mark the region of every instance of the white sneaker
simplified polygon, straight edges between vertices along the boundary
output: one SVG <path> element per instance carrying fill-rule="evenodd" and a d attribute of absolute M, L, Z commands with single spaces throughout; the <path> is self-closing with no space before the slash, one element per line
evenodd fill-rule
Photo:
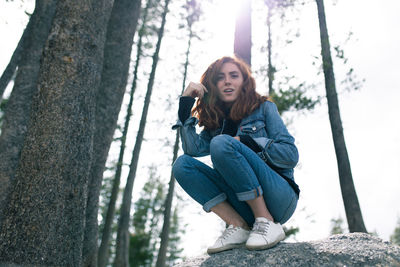
<path fill-rule="evenodd" d="M 261 217 L 256 218 L 253 228 L 248 239 L 246 243 L 246 247 L 250 250 L 260 250 L 270 248 L 274 246 L 285 238 L 285 234 L 282 227 L 279 223 L 275 223 L 265 218 Z"/>
<path fill-rule="evenodd" d="M 207 253 L 210 254 L 216 253 L 242 246 L 245 243 L 249 236 L 250 232 L 249 230 L 246 230 L 240 227 L 234 227 L 233 225 L 229 225 L 222 234 L 211 247 L 208 248 Z"/>

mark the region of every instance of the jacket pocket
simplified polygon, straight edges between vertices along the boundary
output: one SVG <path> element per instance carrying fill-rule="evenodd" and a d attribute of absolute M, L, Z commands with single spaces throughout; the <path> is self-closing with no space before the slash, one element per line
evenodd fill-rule
<path fill-rule="evenodd" d="M 265 125 L 264 121 L 260 121 L 256 120 L 257 121 L 252 121 L 246 124 L 241 126 L 240 129 L 241 133 L 248 135 L 249 135 L 252 137 L 262 137 L 262 136 L 266 137 Z"/>

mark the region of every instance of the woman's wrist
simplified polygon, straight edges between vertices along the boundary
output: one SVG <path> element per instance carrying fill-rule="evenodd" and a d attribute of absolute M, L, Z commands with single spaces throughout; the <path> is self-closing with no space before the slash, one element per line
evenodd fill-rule
<path fill-rule="evenodd" d="M 179 101 L 179 107 L 178 114 L 179 120 L 183 123 L 190 117 L 190 113 L 193 105 L 195 101 L 195 99 L 189 96 L 181 96 L 180 100 Z"/>

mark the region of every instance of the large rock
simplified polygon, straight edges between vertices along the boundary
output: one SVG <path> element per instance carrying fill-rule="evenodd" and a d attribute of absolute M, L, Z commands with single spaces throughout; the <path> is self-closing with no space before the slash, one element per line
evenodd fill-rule
<path fill-rule="evenodd" d="M 360 233 L 346 234 L 334 235 L 326 239 L 316 241 L 293 243 L 286 243 L 282 242 L 275 247 L 268 250 L 260 251 L 250 251 L 244 248 L 241 248 L 223 252 L 210 256 L 206 255 L 186 260 L 175 267 L 193 267 L 197 266 L 206 267 L 218 267 L 255 266 L 259 267 L 266 266 L 348 266 L 400 266 L 400 247 L 368 234 Z"/>

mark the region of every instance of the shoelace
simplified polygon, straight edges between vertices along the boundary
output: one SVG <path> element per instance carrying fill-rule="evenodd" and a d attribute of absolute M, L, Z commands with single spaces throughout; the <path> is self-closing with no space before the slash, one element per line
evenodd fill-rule
<path fill-rule="evenodd" d="M 269 220 L 268 222 L 264 222 L 260 221 L 259 222 L 255 222 L 253 226 L 252 232 L 257 233 L 263 235 L 263 234 L 267 234 L 269 229 L 270 224 Z"/>
<path fill-rule="evenodd" d="M 235 232 L 236 232 L 237 228 L 235 227 L 231 227 L 233 228 L 227 227 L 229 228 L 226 228 L 222 235 L 218 238 L 223 240 L 226 239 Z"/>

